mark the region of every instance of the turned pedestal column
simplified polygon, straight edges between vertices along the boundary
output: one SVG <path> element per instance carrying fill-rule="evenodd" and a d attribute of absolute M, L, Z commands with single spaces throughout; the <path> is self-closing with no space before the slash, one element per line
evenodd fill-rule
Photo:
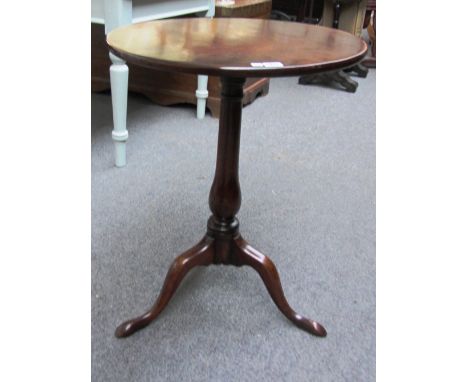
<path fill-rule="evenodd" d="M 240 145 L 242 104 L 244 78 L 233 78 L 223 77 L 222 82 L 222 100 L 218 139 L 216 170 L 209 197 L 209 204 L 212 214 L 208 221 L 207 233 L 199 243 L 189 250 L 177 257 L 170 268 L 159 296 L 151 309 L 141 316 L 125 322 L 116 329 L 116 337 L 125 337 L 146 326 L 158 316 L 166 306 L 185 275 L 194 267 L 200 265 L 220 264 L 240 266 L 248 265 L 255 269 L 262 278 L 271 297 L 281 312 L 296 325 L 308 332 L 317 336 L 326 336 L 326 329 L 315 321 L 303 317 L 295 312 L 289 305 L 284 295 L 278 273 L 274 264 L 270 259 L 248 244 L 241 236 L 239 232 L 239 223 L 236 216 L 241 204 L 241 191 L 238 176 L 239 153 Z"/>

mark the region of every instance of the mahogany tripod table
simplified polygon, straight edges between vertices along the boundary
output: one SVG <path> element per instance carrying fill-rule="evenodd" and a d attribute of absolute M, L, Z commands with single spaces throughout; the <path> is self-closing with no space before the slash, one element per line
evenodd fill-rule
<path fill-rule="evenodd" d="M 346 68 L 354 65 L 364 58 L 368 46 L 360 39 L 343 31 L 306 24 L 258 19 L 216 19 L 194 18 L 155 21 L 131 25 L 114 30 L 107 37 L 107 43 L 114 54 L 134 64 L 167 71 L 220 76 L 222 84 L 221 114 L 219 124 L 216 170 L 209 197 L 209 206 L 213 215 L 208 219 L 207 233 L 200 242 L 176 258 L 169 269 L 160 294 L 153 306 L 144 314 L 121 324 L 115 331 L 116 337 L 125 337 L 148 325 L 163 311 L 185 275 L 196 266 L 213 264 L 248 265 L 255 269 L 262 278 L 271 297 L 281 312 L 298 327 L 317 336 L 326 336 L 326 329 L 317 322 L 300 315 L 291 308 L 284 295 L 276 267 L 270 259 L 247 243 L 239 233 L 239 223 L 236 216 L 241 204 L 241 193 L 238 175 L 243 87 L 247 77 L 269 77 L 296 76 Z"/>

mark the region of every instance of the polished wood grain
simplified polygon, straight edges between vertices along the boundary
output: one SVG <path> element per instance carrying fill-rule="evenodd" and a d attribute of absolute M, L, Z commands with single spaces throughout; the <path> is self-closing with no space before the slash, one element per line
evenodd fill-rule
<path fill-rule="evenodd" d="M 320 72 L 348 67 L 357 63 L 366 55 L 367 47 L 363 40 L 346 32 L 313 25 L 272 20 L 224 18 L 215 19 L 194 18 L 172 20 L 160 20 L 131 25 L 113 30 L 107 37 L 107 42 L 112 52 L 129 62 L 162 70 L 233 77 L 264 77 L 289 76 Z M 274 68 L 254 67 L 250 64 L 258 62 L 281 62 L 283 67 Z"/>
<path fill-rule="evenodd" d="M 153 102 L 157 104 L 166 106 L 180 104 L 197 104 L 195 93 L 197 89 L 197 75 L 189 73 L 180 73 L 163 71 L 128 63 L 129 73 L 128 91 L 143 94 Z M 103 25 L 91 23 L 91 88 L 93 92 L 110 91 L 110 83 L 109 68 L 111 63 Z M 267 95 L 269 90 L 269 78 L 250 78 L 245 82 L 243 102 L 244 106 L 254 102 L 258 97 Z M 206 105 L 210 112 L 212 117 L 219 118 L 221 101 L 221 83 L 219 77 L 210 76 L 208 82 L 208 96 Z"/>
<path fill-rule="evenodd" d="M 143 328 L 155 320 L 167 305 L 185 275 L 194 267 L 218 264 L 241 266 L 246 265 L 252 267 L 261 277 L 271 298 L 281 312 L 297 326 L 311 334 L 321 337 L 326 336 L 327 332 L 323 326 L 317 322 L 300 315 L 292 309 L 287 301 L 282 288 L 278 272 L 272 260 L 248 244 L 241 236 L 239 232 L 239 223 L 236 215 L 241 205 L 241 192 L 238 173 L 240 144 L 243 87 L 246 79 L 222 77 L 222 99 L 215 175 L 209 196 L 209 204 L 212 214 L 208 221 L 207 233 L 199 243 L 176 258 L 169 270 L 160 293 L 152 307 L 145 313 L 118 326 L 114 335 L 120 338 L 126 337 Z"/>

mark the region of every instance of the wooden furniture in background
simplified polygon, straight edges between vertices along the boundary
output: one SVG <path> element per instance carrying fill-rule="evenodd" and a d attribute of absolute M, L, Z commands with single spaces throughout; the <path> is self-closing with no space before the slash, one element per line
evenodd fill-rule
<path fill-rule="evenodd" d="M 215 175 L 209 196 L 209 205 L 212 215 L 208 221 L 207 232 L 199 243 L 177 257 L 170 267 L 158 298 L 152 307 L 144 314 L 121 324 L 115 331 L 116 337 L 126 337 L 151 323 L 166 307 L 185 275 L 194 267 L 220 264 L 240 266 L 248 265 L 258 272 L 275 304 L 284 315 L 298 327 L 316 336 L 326 336 L 326 330 L 321 324 L 298 314 L 290 306 L 283 292 L 278 272 L 272 260 L 248 244 L 239 233 L 239 222 L 236 215 L 241 205 L 241 192 L 238 173 L 239 163 L 243 86 L 247 77 L 277 77 L 316 73 L 348 67 L 360 61 L 366 55 L 367 45 L 361 39 L 343 31 L 306 24 L 254 19 L 207 19 L 199 18 L 161 21 L 129 26 L 112 32 L 106 37 L 111 50 L 115 55 L 135 64 L 157 69 L 195 74 L 214 75 L 222 78 L 222 99 Z M 184 51 L 168 43 L 174 40 L 183 41 Z"/>
<path fill-rule="evenodd" d="M 272 0 L 272 9 L 276 14 L 277 18 L 284 20 L 291 21 L 296 21 L 300 22 L 304 21 L 305 16 L 308 10 L 310 0 Z"/>
<path fill-rule="evenodd" d="M 197 76 L 192 74 L 166 72 L 152 68 L 146 68 L 129 64 L 129 73 L 128 90 L 144 95 L 157 104 L 166 106 L 177 104 L 199 104 L 196 96 L 198 83 Z M 97 24 L 92 24 L 92 91 L 104 91 L 110 89 L 110 81 L 108 68 L 111 63 L 109 59 L 105 39 L 104 26 Z M 267 17 L 267 11 L 271 6 L 271 1 L 245 0 L 241 3 L 237 0 L 236 7 L 226 12 L 232 14 L 242 13 L 246 18 L 248 14 L 254 17 Z M 213 117 L 219 118 L 221 99 L 221 85 L 219 77 L 210 77 L 207 82 L 206 106 Z M 269 88 L 269 80 L 265 78 L 247 79 L 244 89 L 243 105 L 246 105 L 254 101 L 257 97 L 268 94 Z M 199 87 L 198 94 L 204 93 Z M 218 13 L 223 12 L 218 8 Z"/>
<path fill-rule="evenodd" d="M 232 17 L 243 18 L 260 18 L 267 19 L 270 17 L 272 6 L 272 0 L 236 0 L 234 4 L 230 4 L 226 5 L 217 1 L 215 5 L 215 17 L 227 17 L 234 18 Z"/>
<path fill-rule="evenodd" d="M 367 29 L 370 41 L 371 49 L 371 56 L 363 60 L 363 64 L 369 68 L 376 68 L 376 0 L 368 0 L 368 2 L 366 10 L 366 14 L 363 28 Z"/>
<path fill-rule="evenodd" d="M 323 2 L 323 13 L 320 19 L 320 25 L 326 26 L 346 31 L 357 36 L 361 36 L 366 8 L 367 0 L 319 0 Z M 311 75 L 303 76 L 299 79 L 299 83 L 304 85 L 324 83 L 335 83 L 339 85 L 349 92 L 355 92 L 358 87 L 358 83 L 349 77 L 349 72 L 363 78 L 367 76 L 368 69 L 360 64 L 348 69 Z"/>
<path fill-rule="evenodd" d="M 128 90 L 134 92 L 145 95 L 154 103 L 165 106 L 180 104 L 197 104 L 196 92 L 198 83 L 197 76 L 192 74 L 167 72 L 151 68 L 147 68 L 127 63 L 129 70 Z M 91 24 L 92 60 L 91 65 L 92 81 L 92 91 L 96 92 L 105 91 L 110 88 L 109 68 L 110 62 L 103 25 Z M 219 77 L 210 76 L 207 82 L 207 93 L 206 105 L 213 117 L 219 118 L 221 99 L 221 85 Z M 269 79 L 247 79 L 244 89 L 243 105 L 247 105 L 255 100 L 257 96 L 268 94 L 269 86 Z"/>
<path fill-rule="evenodd" d="M 92 27 L 97 25 L 103 26 L 102 31 L 106 34 L 118 27 L 139 22 L 196 13 L 211 18 L 214 14 L 214 0 L 92 0 L 91 4 L 92 39 L 99 35 L 99 28 Z M 111 87 L 112 99 L 113 121 L 114 125 L 112 133 L 115 149 L 115 165 L 120 168 L 126 165 L 126 142 L 128 138 L 128 132 L 126 126 L 128 87 L 129 89 L 129 68 L 122 59 L 106 52 L 111 60 L 102 59 L 102 52 L 96 52 L 92 50 L 92 89 L 101 90 Z M 203 118 L 205 113 L 207 95 L 208 97 L 207 86 L 208 77 L 199 75 L 197 88 L 193 90 L 197 100 L 197 118 Z M 96 46 L 104 46 L 97 41 L 94 45 L 92 40 L 92 48 Z M 110 77 L 107 72 L 110 65 Z M 99 68 L 99 64 L 106 65 Z"/>
<path fill-rule="evenodd" d="M 321 20 L 321 25 L 328 26 L 346 31 L 357 36 L 361 36 L 364 19 L 366 10 L 367 0 L 324 0 L 323 14 Z"/>

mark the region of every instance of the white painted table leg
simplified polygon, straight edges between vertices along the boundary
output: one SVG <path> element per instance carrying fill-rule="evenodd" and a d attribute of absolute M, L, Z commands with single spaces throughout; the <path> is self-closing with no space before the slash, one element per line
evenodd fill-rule
<path fill-rule="evenodd" d="M 197 102 L 197 119 L 203 119 L 205 115 L 208 95 L 207 85 L 208 87 L 208 76 L 202 75 L 198 75 L 198 84 L 196 92 Z M 215 0 L 209 0 L 209 8 L 204 17 L 212 18 L 215 14 Z"/>
<path fill-rule="evenodd" d="M 122 167 L 126 165 L 126 142 L 128 138 L 128 132 L 126 128 L 127 107 L 128 89 L 128 67 L 124 60 L 123 60 L 111 53 L 109 53 L 112 64 L 110 68 L 111 90 L 112 101 L 113 119 L 114 127 L 112 133 L 112 139 L 114 140 L 115 150 L 115 165 L 118 167 Z"/>
<path fill-rule="evenodd" d="M 208 83 L 208 76 L 204 75 L 199 75 L 198 78 L 198 87 L 196 91 L 197 103 L 197 118 L 199 119 L 203 119 L 205 115 L 206 106 L 208 95 L 207 85 Z"/>

